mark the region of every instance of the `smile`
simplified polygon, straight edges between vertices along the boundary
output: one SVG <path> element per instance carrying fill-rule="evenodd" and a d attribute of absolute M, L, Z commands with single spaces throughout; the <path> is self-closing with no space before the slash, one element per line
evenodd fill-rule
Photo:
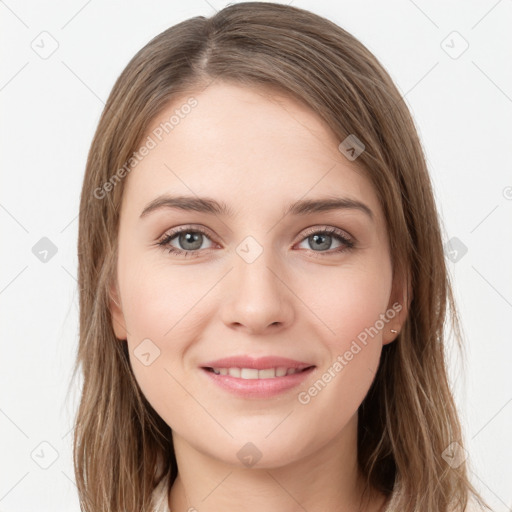
<path fill-rule="evenodd" d="M 303 369 L 282 367 L 255 369 L 256 368 L 222 367 L 202 367 L 201 370 L 203 375 L 208 379 L 208 383 L 213 383 L 225 392 L 240 398 L 247 399 L 269 399 L 293 390 L 303 383 L 307 379 L 317 370 L 316 366 L 309 366 Z"/>
<path fill-rule="evenodd" d="M 311 367 L 300 370 L 296 368 L 290 368 L 282 367 L 262 369 L 230 367 L 232 368 L 207 368 L 207 370 L 211 371 L 218 375 L 228 375 L 232 377 L 250 380 L 251 379 L 271 379 L 299 373 L 306 370 Z"/>

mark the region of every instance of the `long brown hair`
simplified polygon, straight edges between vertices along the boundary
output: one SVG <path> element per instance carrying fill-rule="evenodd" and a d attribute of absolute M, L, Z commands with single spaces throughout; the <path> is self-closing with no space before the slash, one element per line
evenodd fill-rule
<path fill-rule="evenodd" d="M 411 116 L 393 81 L 372 53 L 350 34 L 328 20 L 304 10 L 280 4 L 248 2 L 228 6 L 209 18 L 197 17 L 178 23 L 153 39 L 133 57 L 116 82 L 106 104 L 89 152 L 80 202 L 78 249 L 80 313 L 79 349 L 73 375 L 82 367 L 83 387 L 74 429 L 74 467 L 82 511 L 150 511 L 151 492 L 164 477 L 171 486 L 178 475 L 171 430 L 145 399 L 132 373 L 126 343 L 115 338 L 110 310 L 110 286 L 115 280 L 120 206 L 125 181 L 117 171 L 125 166 L 147 133 L 149 125 L 176 95 L 206 87 L 215 79 L 247 86 L 275 87 L 309 106 L 325 121 L 340 142 L 353 133 L 366 147 L 356 161 L 377 190 L 387 222 L 394 277 L 410 285 L 408 316 L 396 341 L 384 346 L 377 375 L 359 410 L 358 459 L 368 487 L 389 495 L 388 510 L 404 512 L 432 512 L 463 511 L 470 497 L 483 502 L 468 480 L 466 463 L 451 467 L 442 455 L 450 447 L 464 446 L 460 424 L 447 377 L 444 326 L 449 312 L 457 345 L 462 348 L 453 298 L 445 262 L 440 225 L 423 151 Z"/>

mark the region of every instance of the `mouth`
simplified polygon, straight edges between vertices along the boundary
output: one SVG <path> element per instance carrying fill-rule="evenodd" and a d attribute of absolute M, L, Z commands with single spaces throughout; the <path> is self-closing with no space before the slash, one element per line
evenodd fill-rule
<path fill-rule="evenodd" d="M 245 400 L 252 399 L 267 400 L 292 391 L 307 380 L 312 379 L 316 369 L 315 365 L 308 365 L 300 368 L 283 366 L 256 368 L 211 366 L 201 367 L 201 372 L 206 378 L 205 384 L 210 388 L 212 383 L 228 396 L 234 396 Z"/>
<path fill-rule="evenodd" d="M 214 367 L 203 367 L 204 370 L 219 375 L 228 376 L 240 379 L 251 380 L 274 379 L 305 372 L 314 368 L 313 364 L 312 366 L 307 366 L 303 368 L 295 368 L 293 367 L 289 368 L 284 366 L 267 368 L 262 369 L 250 368 L 228 367 L 230 368 Z"/>

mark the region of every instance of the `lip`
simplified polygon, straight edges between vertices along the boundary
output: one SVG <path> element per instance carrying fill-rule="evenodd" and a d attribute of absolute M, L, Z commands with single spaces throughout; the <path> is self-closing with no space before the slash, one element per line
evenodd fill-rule
<path fill-rule="evenodd" d="M 294 388 L 300 384 L 312 374 L 317 367 L 313 364 L 285 358 L 270 356 L 259 358 L 252 358 L 248 356 L 234 356 L 208 362 L 201 365 L 200 370 L 209 380 L 230 393 L 246 399 L 267 399 L 278 395 Z M 284 367 L 298 369 L 298 373 L 284 376 L 264 379 L 243 379 L 228 375 L 216 374 L 208 368 L 250 368 L 259 370 L 274 367 Z"/>

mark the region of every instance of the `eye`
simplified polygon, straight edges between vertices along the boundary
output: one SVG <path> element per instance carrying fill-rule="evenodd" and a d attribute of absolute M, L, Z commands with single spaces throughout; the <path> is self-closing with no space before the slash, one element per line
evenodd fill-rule
<path fill-rule="evenodd" d="M 335 253 L 339 253 L 354 248 L 355 244 L 353 240 L 343 231 L 337 228 L 331 227 L 323 229 L 315 228 L 310 229 L 301 243 L 307 243 L 314 253 L 327 253 L 326 255 Z M 333 240 L 337 241 L 340 245 L 332 251 L 332 244 Z M 314 256 L 323 256 L 323 254 L 317 254 Z M 315 249 L 321 249 L 319 251 Z"/>
<path fill-rule="evenodd" d="M 203 243 L 205 238 L 209 240 L 206 231 L 200 228 L 183 226 L 165 235 L 163 239 L 157 244 L 160 246 L 165 247 L 168 252 L 174 254 L 188 256 L 195 256 L 199 255 L 198 250 L 202 248 Z M 181 249 L 171 244 L 174 239 L 183 248 Z M 205 248 L 207 249 L 212 246 Z"/>

